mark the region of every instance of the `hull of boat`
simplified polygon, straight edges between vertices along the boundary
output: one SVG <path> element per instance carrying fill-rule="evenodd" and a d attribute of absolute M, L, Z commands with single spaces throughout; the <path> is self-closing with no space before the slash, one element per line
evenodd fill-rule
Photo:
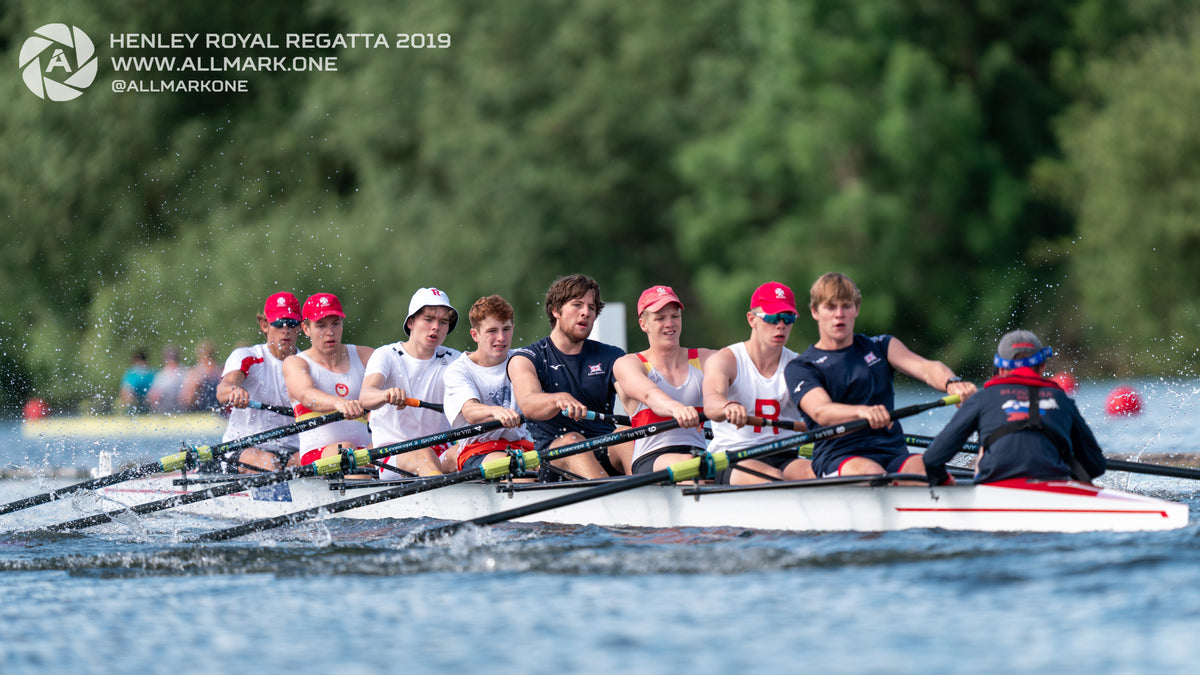
<path fill-rule="evenodd" d="M 1188 523 L 1188 508 L 1183 504 L 1072 482 L 1036 482 L 1012 481 L 997 485 L 968 485 L 939 487 L 777 484 L 759 489 L 708 490 L 675 486 L 647 486 L 539 513 L 520 520 L 534 522 L 647 528 L 720 527 L 799 531 L 886 531 L 916 528 L 938 528 L 950 530 L 1059 532 L 1168 530 L 1183 527 Z M 579 491 L 585 485 L 513 486 L 491 483 L 463 483 L 342 512 L 339 517 L 370 519 L 433 518 L 443 520 L 465 520 Z M 240 520 L 264 518 L 328 504 L 384 487 L 335 490 L 323 479 L 298 479 L 285 484 L 253 489 L 180 507 L 194 513 Z M 162 476 L 128 482 L 103 489 L 106 496 L 132 505 L 209 487 L 204 483 L 175 484 L 175 478 Z"/>

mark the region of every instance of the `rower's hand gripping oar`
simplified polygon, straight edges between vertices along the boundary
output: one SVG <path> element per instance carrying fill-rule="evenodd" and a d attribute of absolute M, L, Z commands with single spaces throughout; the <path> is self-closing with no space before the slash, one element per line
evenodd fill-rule
<path fill-rule="evenodd" d="M 1109 470 L 1187 479 L 1200 480 L 1200 470 L 1183 467 L 1167 466 L 1105 457 L 1106 467 Z M 934 441 L 933 437 L 914 435 L 905 436 L 906 445 L 927 448 Z M 979 443 L 971 442 L 965 442 L 959 452 L 977 454 L 981 447 Z"/>
<path fill-rule="evenodd" d="M 471 438 L 502 427 L 498 420 L 461 427 L 377 448 L 359 449 L 344 449 L 339 454 L 321 458 L 312 463 L 275 472 L 252 474 L 230 480 L 208 488 L 130 507 L 84 517 L 45 528 L 49 530 L 60 531 L 79 529 L 112 521 L 116 516 L 129 512 L 145 514 L 240 492 L 247 489 L 280 483 L 296 478 L 350 473 L 381 459 L 427 447 Z"/>
<path fill-rule="evenodd" d="M 674 419 L 663 422 L 629 429 L 564 446 L 543 450 L 540 454 L 534 451 L 514 452 L 510 457 L 485 462 L 478 468 L 418 479 L 403 485 L 272 518 L 268 518 L 221 530 L 209 532 L 195 537 L 192 541 L 222 541 L 251 533 L 303 522 L 323 515 L 332 514 L 473 480 L 500 478 L 510 474 L 537 468 L 541 463 L 660 433 L 680 426 Z"/>
<path fill-rule="evenodd" d="M 344 419 L 342 412 L 333 412 L 327 414 L 212 446 L 193 446 L 176 453 L 142 465 L 5 504 L 0 507 L 0 514 L 26 509 L 79 491 L 99 488 L 150 475 L 194 467 L 198 463 L 208 461 L 216 457 L 266 441 L 293 435 L 322 425 Z"/>
<path fill-rule="evenodd" d="M 711 479 L 719 472 L 740 461 L 769 455 L 798 446 L 847 434 L 869 426 L 868 420 L 856 420 L 845 424 L 820 427 L 763 444 L 735 451 L 710 453 L 675 463 L 662 470 L 621 479 L 566 495 L 468 520 L 444 525 L 428 530 L 420 536 L 423 540 L 451 534 L 469 525 L 477 526 L 494 524 L 661 482 L 675 483 L 683 480 Z M 961 397 L 954 395 L 931 402 L 910 406 L 893 411 L 890 416 L 893 421 L 931 409 L 959 403 Z"/>

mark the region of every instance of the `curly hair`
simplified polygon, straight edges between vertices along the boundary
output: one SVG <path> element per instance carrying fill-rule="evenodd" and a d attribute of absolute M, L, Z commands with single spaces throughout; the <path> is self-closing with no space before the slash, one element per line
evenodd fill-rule
<path fill-rule="evenodd" d="M 544 309 L 552 328 L 557 324 L 553 314 L 569 301 L 585 296 L 588 291 L 592 291 L 594 295 L 597 317 L 604 307 L 598 283 L 590 277 L 580 274 L 575 274 L 557 278 L 551 285 L 547 291 L 544 305 Z"/>
<path fill-rule="evenodd" d="M 495 318 L 502 323 L 510 321 L 514 318 L 513 308 L 504 298 L 498 295 L 490 295 L 478 299 L 470 308 L 468 318 L 473 329 L 478 329 L 484 320 L 490 316 Z"/>

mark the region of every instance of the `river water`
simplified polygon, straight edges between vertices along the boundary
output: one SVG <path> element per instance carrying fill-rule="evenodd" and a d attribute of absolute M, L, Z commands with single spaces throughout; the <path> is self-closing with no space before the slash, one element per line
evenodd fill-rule
<path fill-rule="evenodd" d="M 186 544 L 182 538 L 229 523 L 168 512 L 74 534 L 48 534 L 29 530 L 91 506 L 68 499 L 0 517 L 0 673 L 214 672 L 240 668 L 252 672 L 591 672 L 959 672 L 1194 672 L 1200 655 L 1200 502 L 1195 481 L 1112 474 L 1106 484 L 1189 503 L 1193 524 L 1171 533 L 993 534 L 920 530 L 879 534 L 758 532 L 735 530 L 648 530 L 509 524 L 431 544 L 413 544 L 409 535 L 428 521 L 362 522 L 336 519 L 218 544 Z M 1189 382 L 1138 382 L 1147 410 L 1139 418 L 1107 419 L 1102 402 L 1112 383 L 1081 387 L 1077 398 L 1107 451 L 1136 459 L 1168 453 L 1195 455 L 1197 386 Z M 99 450 L 117 451 L 122 459 L 152 459 L 177 450 L 178 443 L 131 439 L 80 442 L 23 439 L 16 425 L 0 427 L 0 467 L 91 467 Z M 46 479 L 0 479 L 0 503 L 45 490 Z M 952 414 L 940 409 L 906 423 L 909 432 L 934 433 Z M 900 406 L 929 398 L 928 392 L 904 392 Z"/>

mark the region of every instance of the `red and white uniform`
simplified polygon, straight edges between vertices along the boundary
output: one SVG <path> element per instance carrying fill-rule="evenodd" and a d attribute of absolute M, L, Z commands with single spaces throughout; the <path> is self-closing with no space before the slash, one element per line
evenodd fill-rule
<path fill-rule="evenodd" d="M 310 375 L 315 385 L 322 391 L 333 394 L 345 399 L 358 399 L 365 374 L 365 368 L 354 345 L 345 345 L 349 357 L 350 367 L 347 373 L 335 373 L 317 364 L 303 352 L 297 355 L 308 362 Z M 342 420 L 322 425 L 300 433 L 300 449 L 305 453 L 339 442 L 349 442 L 357 448 L 366 448 L 371 446 L 371 437 L 364 419 Z M 297 403 L 294 407 L 297 422 L 329 413 L 316 413 Z"/>
<path fill-rule="evenodd" d="M 461 356 L 461 351 L 439 345 L 432 358 L 421 360 L 404 351 L 401 341 L 375 349 L 367 364 L 365 374 L 380 374 L 384 377 L 379 389 L 402 388 L 407 397 L 431 403 L 442 403 L 444 399 L 444 375 L 450 364 Z M 388 403 L 371 412 L 371 437 L 376 448 L 445 431 L 450 428 L 444 414 L 426 408 L 406 407 L 401 409 Z M 432 447 L 439 455 L 449 448 L 449 443 Z M 392 463 L 390 456 L 384 462 Z"/>
<path fill-rule="evenodd" d="M 784 372 L 788 363 L 798 355 L 784 346 L 776 371 L 769 377 L 763 377 L 751 359 L 743 341 L 729 347 L 734 355 L 738 373 L 728 388 L 727 399 L 743 404 L 748 415 L 771 419 L 801 421 L 799 409 L 791 403 Z M 712 452 L 736 450 L 773 441 L 797 433 L 774 426 L 756 427 L 748 424 L 739 429 L 731 423 L 722 422 L 712 424 L 714 438 L 708 449 Z"/>
<path fill-rule="evenodd" d="M 647 371 L 647 377 L 666 394 L 671 398 L 679 402 L 703 410 L 702 380 L 703 376 L 697 349 L 688 349 L 688 376 L 681 386 L 673 387 L 664 378 L 648 361 L 641 353 L 637 354 Z M 636 440 L 632 457 L 632 462 L 650 452 L 671 446 L 683 446 L 704 449 L 706 445 L 702 426 L 692 428 L 678 428 Z M 634 426 L 641 426 L 668 419 L 655 415 L 651 409 L 640 401 L 632 417 Z"/>
<path fill-rule="evenodd" d="M 290 407 L 282 370 L 282 361 L 272 354 L 267 344 L 236 348 L 227 359 L 222 372 L 222 378 L 232 372 L 241 371 L 245 377 L 240 386 L 247 391 L 251 400 L 282 407 Z M 247 408 L 234 408 L 230 412 L 227 427 L 222 440 L 229 441 L 266 431 L 293 423 L 293 418 L 266 410 Z M 296 451 L 299 447 L 299 438 L 295 435 L 259 443 L 255 447 L 276 451 Z"/>

